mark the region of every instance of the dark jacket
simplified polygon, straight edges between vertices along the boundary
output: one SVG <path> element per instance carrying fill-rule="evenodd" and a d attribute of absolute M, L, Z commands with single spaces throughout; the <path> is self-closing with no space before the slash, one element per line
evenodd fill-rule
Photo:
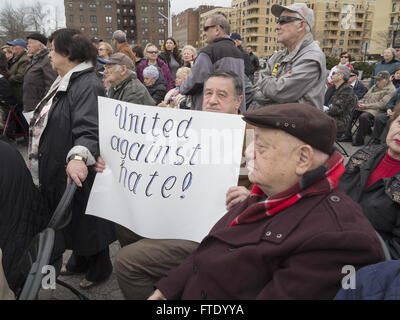
<path fill-rule="evenodd" d="M 5 107 L 16 104 L 16 100 L 9 82 L 7 78 L 2 75 L 0 75 L 0 106 L 5 106 Z"/>
<path fill-rule="evenodd" d="M 253 71 L 253 73 L 259 69 L 259 60 L 257 56 L 255 55 L 253 54 L 255 53 L 251 53 L 249 54 L 250 60 L 250 62 L 253 68 L 252 73 Z"/>
<path fill-rule="evenodd" d="M 386 105 L 385 108 L 385 110 L 391 109 L 393 111 L 395 106 L 400 103 L 400 91 L 398 90 L 392 97 Z"/>
<path fill-rule="evenodd" d="M 31 58 L 31 60 L 26 69 L 24 77 L 23 86 L 23 103 L 25 112 L 33 111 L 37 105 L 44 97 L 50 88 L 52 84 L 57 77 L 56 72 L 52 68 L 48 55 L 48 51 L 49 50 L 45 49 L 36 56 Z"/>
<path fill-rule="evenodd" d="M 181 87 L 182 94 L 191 96 L 192 105 L 190 109 L 198 110 L 202 110 L 203 96 L 203 91 L 204 81 L 208 74 L 218 69 L 223 69 L 233 71 L 241 78 L 243 86 L 243 99 L 240 108 L 241 112 L 246 110 L 245 88 L 245 70 L 242 52 L 236 47 L 231 39 L 227 36 L 224 36 L 217 39 L 202 49 L 198 55 L 191 69 L 192 72 L 183 83 Z"/>
<path fill-rule="evenodd" d="M 156 104 L 146 88 L 137 78 L 136 74 L 133 74 L 116 86 L 115 88 L 111 87 L 108 93 L 108 97 L 114 99 L 127 102 L 143 105 L 155 106 Z"/>
<path fill-rule="evenodd" d="M 334 91 L 330 98 L 325 100 L 324 106 L 330 107 L 327 114 L 334 118 L 337 123 L 337 134 L 344 134 L 351 120 L 351 115 L 352 111 L 356 106 L 356 97 L 354 92 L 348 83 L 343 83 L 337 90 L 335 86 L 329 87 L 326 95 L 326 99 L 329 95 L 330 91 Z"/>
<path fill-rule="evenodd" d="M 223 300 L 248 299 L 333 299 L 341 286 L 343 265 L 352 265 L 357 269 L 383 260 L 382 248 L 374 230 L 363 214 L 359 205 L 353 202 L 340 188 L 335 188 L 331 193 L 303 198 L 290 207 L 272 216 L 256 222 L 229 227 L 232 222 L 248 205 L 248 199 L 237 205 L 220 220 L 203 240 L 196 251 L 192 254 L 178 267 L 174 269 L 155 285 L 168 299 L 219 299 Z"/>
<path fill-rule="evenodd" d="M 26 68 L 29 63 L 29 59 L 26 52 L 23 53 L 16 56 L 11 59 L 9 69 L 11 74 L 8 80 L 9 80 L 14 92 L 14 96 L 16 97 L 17 103 L 22 105 L 23 101 L 23 93 L 22 95 L 24 76 Z"/>
<path fill-rule="evenodd" d="M 5 274 L 10 287 L 13 291 L 24 284 L 18 282 L 19 274 L 18 263 L 34 236 L 44 229 L 50 218 L 50 212 L 45 206 L 38 189 L 34 186 L 31 175 L 21 155 L 15 148 L 4 142 L 0 141 L 0 238 L 0 247 L 3 252 L 3 265 Z"/>
<path fill-rule="evenodd" d="M 364 85 L 362 81 L 358 80 L 357 79 L 353 89 L 359 101 L 360 100 L 361 100 L 368 91 L 368 88 Z"/>
<path fill-rule="evenodd" d="M 68 83 L 60 87 L 54 98 L 53 103 L 48 115 L 48 121 L 40 139 L 39 150 L 39 178 L 41 191 L 47 205 L 53 212 L 65 190 L 67 178 L 65 170 L 67 153 L 75 146 L 85 146 L 96 159 L 99 155 L 98 126 L 98 96 L 105 96 L 105 91 L 103 85 L 92 67 L 72 74 Z M 83 188 L 78 188 L 72 203 L 72 222 L 58 235 L 63 238 L 57 245 L 64 245 L 68 249 L 73 249 L 77 255 L 93 255 L 105 249 L 115 239 L 113 223 L 90 215 L 86 215 L 85 211 L 91 188 L 94 181 L 95 173 L 92 168 L 88 168 L 89 173 L 87 178 L 83 184 Z"/>
<path fill-rule="evenodd" d="M 400 172 L 390 178 L 384 178 L 379 180 L 365 190 L 365 186 L 370 175 L 376 168 L 385 155 L 387 148 L 385 145 L 371 145 L 357 151 L 349 160 L 345 172 L 340 181 L 340 185 L 347 194 L 362 207 L 364 213 L 375 229 L 381 236 L 387 245 L 393 259 L 400 259 Z"/>
<path fill-rule="evenodd" d="M 356 272 L 356 281 L 355 288 L 346 290 L 341 289 L 336 296 L 334 300 L 400 300 L 400 260 L 393 260 L 391 261 L 387 261 L 364 267 Z"/>
<path fill-rule="evenodd" d="M 164 98 L 167 92 L 167 86 L 165 80 L 161 77 L 160 76 L 152 86 L 146 87 L 151 96 L 155 102 L 155 105 L 157 105 L 164 100 Z"/>
<path fill-rule="evenodd" d="M 245 74 L 248 78 L 249 77 L 254 74 L 254 69 L 251 63 L 250 57 L 247 52 L 244 51 L 241 45 L 237 48 L 242 52 L 244 62 L 245 70 Z"/>

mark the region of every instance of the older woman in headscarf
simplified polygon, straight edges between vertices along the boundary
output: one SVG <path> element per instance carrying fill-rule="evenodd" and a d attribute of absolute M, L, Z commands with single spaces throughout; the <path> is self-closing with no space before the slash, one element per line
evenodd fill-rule
<path fill-rule="evenodd" d="M 162 101 L 167 91 L 167 86 L 165 81 L 160 75 L 158 70 L 155 66 L 149 65 L 143 71 L 143 73 L 144 83 L 146 87 L 156 104 L 157 105 Z"/>

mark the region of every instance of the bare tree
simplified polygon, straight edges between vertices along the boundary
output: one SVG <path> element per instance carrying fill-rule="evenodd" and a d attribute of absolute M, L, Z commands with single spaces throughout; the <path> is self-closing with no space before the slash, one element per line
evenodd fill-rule
<path fill-rule="evenodd" d="M 31 5 L 26 8 L 28 16 L 28 21 L 30 25 L 35 32 L 43 33 L 43 20 L 45 16 L 41 2 L 37 1 L 35 3 Z"/>
<path fill-rule="evenodd" d="M 381 48 L 382 46 L 382 51 L 387 48 L 392 46 L 393 36 L 391 33 L 392 32 L 381 31 L 380 32 L 376 32 L 371 40 L 371 41 L 377 43 Z"/>
<path fill-rule="evenodd" d="M 28 30 L 30 24 L 26 8 L 22 7 L 14 9 L 9 1 L 3 7 L 0 12 L 0 27 L 3 33 L 8 39 L 23 38 Z"/>

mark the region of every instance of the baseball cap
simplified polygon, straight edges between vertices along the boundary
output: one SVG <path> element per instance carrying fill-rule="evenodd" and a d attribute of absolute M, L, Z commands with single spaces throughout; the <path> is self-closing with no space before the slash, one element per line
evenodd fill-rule
<path fill-rule="evenodd" d="M 243 120 L 248 123 L 257 127 L 282 130 L 315 148 L 327 154 L 331 155 L 334 151 L 334 143 L 336 138 L 337 128 L 335 120 L 322 111 L 310 105 L 294 103 L 271 105 L 259 109 L 246 112 L 243 115 Z"/>
<path fill-rule="evenodd" d="M 46 46 L 47 44 L 48 39 L 43 35 L 38 33 L 34 33 L 27 36 L 27 39 L 31 39 L 36 40 L 42 43 L 42 44 Z"/>
<path fill-rule="evenodd" d="M 382 79 L 390 79 L 390 73 L 387 71 L 381 71 L 379 72 L 378 72 L 376 76 L 375 76 L 372 78 L 379 79 L 377 78 Z"/>
<path fill-rule="evenodd" d="M 104 60 L 104 63 L 107 64 L 113 64 L 124 65 L 130 70 L 135 71 L 135 65 L 131 59 L 126 55 L 122 53 L 116 53 L 111 56 L 110 56 L 109 60 Z"/>
<path fill-rule="evenodd" d="M 239 33 L 235 32 L 231 34 L 230 38 L 233 40 L 238 40 L 242 41 L 242 39 Z"/>
<path fill-rule="evenodd" d="M 289 6 L 284 6 L 276 4 L 273 5 L 271 9 L 272 14 L 277 17 L 280 17 L 283 11 L 287 10 L 290 11 L 297 13 L 305 20 L 311 29 L 313 28 L 314 24 L 314 14 L 312 9 L 308 8 L 308 6 L 304 3 L 295 3 Z"/>
<path fill-rule="evenodd" d="M 14 41 L 7 42 L 8 45 L 13 46 L 21 46 L 25 48 L 25 49 L 27 48 L 26 43 L 23 39 L 18 38 L 16 39 L 12 40 Z"/>

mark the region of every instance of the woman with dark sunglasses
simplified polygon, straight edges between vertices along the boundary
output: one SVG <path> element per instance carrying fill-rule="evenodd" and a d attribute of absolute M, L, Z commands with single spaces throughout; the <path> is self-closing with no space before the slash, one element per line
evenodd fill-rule
<path fill-rule="evenodd" d="M 351 60 L 351 56 L 350 53 L 346 52 L 343 52 L 340 56 L 340 60 L 338 65 L 337 65 L 332 68 L 328 77 L 328 85 L 331 86 L 333 85 L 332 80 L 332 76 L 338 69 L 338 67 L 343 66 L 347 67 L 348 68 L 352 71 L 354 70 L 353 66 L 350 64 Z"/>

